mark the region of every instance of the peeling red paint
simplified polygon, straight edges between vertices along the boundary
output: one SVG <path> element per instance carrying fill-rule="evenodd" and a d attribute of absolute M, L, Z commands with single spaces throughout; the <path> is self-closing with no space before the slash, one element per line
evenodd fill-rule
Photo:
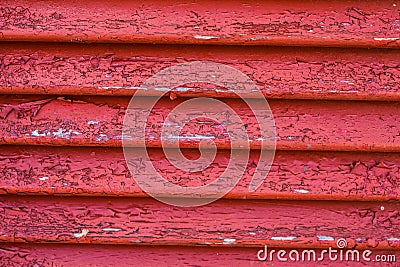
<path fill-rule="evenodd" d="M 150 0 L 144 4 L 132 0 L 100 2 L 91 0 L 81 1 L 74 0 L 49 2 L 26 0 L 3 0 L 0 6 L 0 11 L 3 18 L 0 25 L 1 31 L 0 37 L 4 40 L 82 42 L 131 42 L 164 43 L 217 44 L 276 45 L 323 46 L 393 47 L 398 48 L 400 43 L 399 12 L 400 5 L 396 5 L 397 1 L 362 1 L 358 0 L 346 1 L 337 1 L 327 0 L 316 3 L 310 0 L 298 2 L 289 0 L 281 1 L 248 1 L 234 0 L 217 2 L 213 1 L 198 1 L 176 0 L 172 1 Z"/>
<path fill-rule="evenodd" d="M 114 266 L 157 266 L 162 262 L 164 266 L 185 266 L 189 265 L 204 266 L 269 266 L 273 262 L 274 266 L 304 266 L 304 262 L 279 262 L 275 256 L 272 261 L 268 261 L 262 262 L 258 261 L 256 256 L 258 249 L 254 248 L 199 247 L 165 246 L 132 246 L 110 245 L 88 245 L 80 244 L 80 246 L 64 244 L 9 244 L 0 244 L 0 258 L 2 263 L 7 266 L 19 266 L 23 265 L 34 266 L 35 264 L 41 266 L 107 266 L 111 256 Z M 392 263 L 356 261 L 350 263 L 355 266 L 391 266 Z M 330 262 L 326 256 L 325 260 L 318 262 L 318 266 L 343 266 L 343 262 Z M 387 251 L 377 250 L 374 254 L 387 255 L 395 255 L 398 259 L 400 256 L 400 252 L 391 250 Z M 315 250 L 320 256 L 321 250 Z M 304 252 L 300 248 L 299 253 Z M 280 248 L 273 248 L 277 250 Z"/>
<path fill-rule="evenodd" d="M 2 68 L 0 75 L 0 94 L 50 94 L 130 96 L 152 75 L 165 68 L 180 63 L 201 60 L 216 62 L 231 66 L 249 76 L 267 98 L 362 100 L 385 100 L 389 101 L 400 100 L 400 53 L 395 50 L 388 50 L 297 48 L 214 46 L 172 46 L 104 44 L 100 45 L 3 43 L 0 47 L 0 64 Z M 203 85 L 199 87 L 187 85 L 173 90 L 173 98 L 207 96 L 223 98 L 232 98 L 239 97 L 223 88 Z M 152 91 L 147 91 L 147 95 L 153 95 Z M 253 97 L 248 92 L 245 97 Z"/>
<path fill-rule="evenodd" d="M 336 241 L 343 237 L 348 243 L 348 248 L 400 255 L 400 156 L 400 53 L 400 4 L 393 0 L 306 1 L 240 0 L 221 1 L 151 0 L 144 3 L 126 0 L 101 2 L 92 0 L 39 1 L 5 0 L 0 3 L 0 41 L 26 41 L 0 43 L 0 199 L 0 266 L 7 266 L 83 266 L 92 265 L 143 266 L 168 265 L 225 266 L 268 265 L 257 260 L 257 251 L 267 245 L 273 248 L 320 249 L 336 246 Z M 202 120 L 193 121 L 182 128 L 181 135 L 186 136 L 180 143 L 184 155 L 189 159 L 198 158 L 201 138 L 212 138 L 219 149 L 214 162 L 202 172 L 187 174 L 166 161 L 160 140 L 161 128 L 166 114 L 189 97 L 211 96 L 225 102 L 240 115 L 248 132 L 251 150 L 247 168 L 241 181 L 222 199 L 203 207 L 185 208 L 166 205 L 148 197 L 139 187 L 128 170 L 121 148 L 122 138 L 128 138 L 132 146 L 140 142 L 134 132 L 122 133 L 124 116 L 131 96 L 140 89 L 149 98 L 155 93 L 139 86 L 157 72 L 172 65 L 200 60 L 213 61 L 233 67 L 249 76 L 269 100 L 276 124 L 278 150 L 270 172 L 258 190 L 249 193 L 248 186 L 258 162 L 261 140 L 253 114 L 234 92 L 208 84 L 186 84 L 171 90 L 156 106 L 147 122 L 146 146 L 156 169 L 170 181 L 183 186 L 206 185 L 220 175 L 228 165 L 230 144 L 227 132 L 242 126 L 225 120 L 223 125 L 207 124 Z M 322 261 L 317 264 L 342 266 L 343 262 Z M 287 266 L 275 260 L 274 265 Z M 256 98 L 249 92 L 245 97 Z"/>
<path fill-rule="evenodd" d="M 248 187 L 258 161 L 259 156 L 257 151 L 252 151 L 247 169 L 244 176 L 235 188 L 224 197 L 242 199 L 285 199 L 308 200 L 373 200 L 377 201 L 388 200 L 400 200 L 400 160 L 398 153 L 361 153 L 325 152 L 279 151 L 275 156 L 272 168 L 259 189 L 252 193 L 248 192 Z M 129 172 L 123 156 L 122 149 L 113 148 L 75 147 L 31 147 L 3 146 L 0 155 L 0 174 L 3 178 L 0 182 L 0 193 L 7 194 L 49 194 L 103 196 L 123 196 L 146 197 Z M 220 151 L 211 166 L 199 173 L 187 173 L 176 168 L 168 162 L 160 149 L 150 149 L 149 153 L 155 167 L 166 179 L 183 186 L 196 186 L 209 183 L 221 175 L 227 166 L 229 158 L 229 151 Z M 198 155 L 198 150 L 187 150 L 183 153 L 191 157 Z"/>
<path fill-rule="evenodd" d="M 392 240 L 397 237 L 400 229 L 399 210 L 400 206 L 399 202 L 363 202 L 299 201 L 221 200 L 205 206 L 193 208 L 185 208 L 170 206 L 149 198 L 81 198 L 0 196 L 0 240 L 8 242 L 57 242 L 80 243 L 176 245 L 198 245 L 205 243 L 214 246 L 242 246 L 263 247 L 264 245 L 303 248 L 320 248 L 335 247 L 335 239 L 346 237 L 349 248 L 399 249 L 400 240 Z M 320 240 L 317 236 L 329 236 L 334 238 L 330 241 Z M 76 236 L 85 229 L 89 232 L 84 236 Z M 274 237 L 295 237 L 288 240 Z M 119 231 L 110 231 L 106 228 L 117 228 Z M 227 243 L 225 239 L 234 241 Z M 386 207 L 383 211 L 380 206 Z"/>
<path fill-rule="evenodd" d="M 399 121 L 400 107 L 398 102 L 387 102 L 307 101 L 282 101 L 269 101 L 275 120 L 276 127 L 277 149 L 282 150 L 316 150 L 339 151 L 367 151 L 400 152 L 400 125 Z M 11 97 L 2 96 L 0 100 L 0 114 L 3 119 L 0 123 L 0 143 L 7 144 L 85 145 L 121 146 L 122 132 L 122 126 L 126 107 L 130 98 L 85 97 L 51 98 L 45 100 L 39 96 L 33 97 L 23 96 Z M 189 138 L 181 138 L 180 142 L 181 148 L 197 148 L 201 138 L 195 137 L 198 134 L 212 137 L 219 148 L 230 148 L 230 143 L 224 128 L 233 129 L 242 125 L 224 125 L 224 127 L 214 124 L 208 126 L 198 122 L 189 123 L 182 130 L 181 135 Z M 161 129 L 165 116 L 178 104 L 185 99 L 170 100 L 163 99 L 157 103 L 148 120 L 146 144 L 150 147 L 161 147 L 160 137 Z M 259 148 L 261 143 L 257 129 L 257 125 L 252 114 L 242 101 L 231 99 L 222 99 L 238 113 L 246 126 L 251 148 L 255 149 Z M 139 143 L 133 132 L 125 132 L 126 136 L 131 137 L 127 142 L 133 145 Z"/>

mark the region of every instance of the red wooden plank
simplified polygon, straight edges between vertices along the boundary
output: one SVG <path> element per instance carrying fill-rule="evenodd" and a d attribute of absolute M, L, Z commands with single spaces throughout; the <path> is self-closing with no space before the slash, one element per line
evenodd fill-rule
<path fill-rule="evenodd" d="M 183 208 L 164 204 L 149 198 L 90 198 L 0 196 L 0 242 L 48 242 L 134 244 L 178 245 L 246 246 L 261 247 L 265 245 L 292 248 L 320 248 L 335 247 L 335 240 L 345 237 L 349 248 L 365 249 L 369 248 L 384 249 L 400 249 L 400 240 L 398 235 L 400 231 L 400 202 L 391 202 L 285 201 L 233 200 L 220 200 L 205 206 L 193 208 Z"/>
<path fill-rule="evenodd" d="M 249 76 L 267 98 L 375 100 L 400 101 L 400 71 L 399 67 L 400 55 L 396 50 L 388 50 L 293 48 L 214 46 L 187 46 L 111 45 L 105 44 L 99 45 L 2 43 L 0 47 L 0 60 L 2 67 L 0 73 L 0 94 L 51 94 L 131 96 L 152 75 L 167 67 L 180 63 L 205 60 L 224 64 L 233 67 Z M 188 96 L 209 96 L 225 98 L 237 97 L 237 95 L 221 88 L 187 86 L 183 86 L 172 91 L 175 97 Z M 150 95 L 155 94 L 150 90 L 142 88 Z M 254 97 L 249 93 L 245 93 L 245 97 Z"/>
<path fill-rule="evenodd" d="M 295 45 L 310 46 L 331 46 L 400 47 L 399 8 L 396 1 L 361 1 L 357 0 L 347 1 L 321 1 L 316 4 L 311 0 L 299 2 L 287 0 L 283 1 L 244 1 L 234 0 L 221 2 L 209 1 L 196 2 L 184 0 L 166 1 L 156 0 L 146 1 L 145 5 L 138 1 L 109 1 L 100 3 L 93 0 L 80 1 L 74 0 L 45 2 L 37 0 L 6 0 L 1 2 L 1 40 L 90 42 L 128 42 L 214 44 Z"/>
<path fill-rule="evenodd" d="M 258 248 L 196 247 L 154 246 L 90 245 L 82 245 L 77 246 L 66 244 L 0 244 L 0 263 L 4 266 L 108 266 L 156 266 L 162 262 L 162 266 L 268 266 L 273 262 L 274 266 L 304 266 L 304 264 L 318 264 L 318 266 L 343 266 L 343 264 L 350 264 L 354 266 L 392 266 L 393 262 L 367 262 L 360 255 L 360 262 L 354 261 L 329 261 L 327 253 L 323 260 L 315 262 L 311 261 L 292 261 L 284 262 L 277 259 L 276 254 L 271 260 L 263 261 L 258 261 L 257 256 Z M 376 255 L 395 255 L 397 263 L 400 258 L 400 251 L 384 251 L 374 250 L 372 255 L 369 258 L 374 261 Z M 321 250 L 315 250 L 320 256 Z M 300 255 L 305 250 L 299 250 Z"/>
<path fill-rule="evenodd" d="M 387 103 L 382 102 L 308 101 L 269 101 L 275 119 L 277 135 L 277 148 L 284 150 L 319 150 L 400 151 L 399 121 L 400 107 L 399 102 Z M 36 97 L 20 96 L 14 97 L 2 96 L 0 100 L 1 105 L 0 138 L 0 144 L 30 144 L 120 146 L 122 137 L 121 133 L 125 110 L 130 98 L 75 97 L 68 100 L 49 98 L 40 100 L 40 96 Z M 181 147 L 191 148 L 197 148 L 202 135 L 212 137 L 219 148 L 230 148 L 230 144 L 223 127 L 213 124 L 206 126 L 201 122 L 193 121 L 182 129 L 181 136 L 187 136 L 180 140 Z M 162 99 L 154 108 L 148 120 L 146 141 L 149 147 L 160 147 L 161 143 L 160 138 L 161 128 L 165 118 L 172 108 L 181 103 L 183 99 L 172 100 Z M 250 147 L 256 149 L 260 148 L 261 143 L 256 123 L 248 107 L 242 101 L 227 99 L 224 100 L 240 116 L 247 128 Z M 135 139 L 135 133 L 126 132 L 133 137 L 126 142 L 134 145 L 140 143 L 141 139 Z M 232 130 L 243 125 L 232 124 L 224 126 Z M 147 101 L 148 97 L 142 100 Z"/>
<path fill-rule="evenodd" d="M 276 155 L 271 169 L 263 184 L 254 192 L 248 192 L 248 187 L 258 161 L 259 153 L 253 150 L 249 159 L 249 165 L 243 177 L 235 188 L 225 196 L 227 198 L 252 199 L 341 200 L 400 200 L 400 156 L 395 153 L 343 153 L 279 151 Z M 128 196 L 141 197 L 146 196 L 132 178 L 124 159 L 122 149 L 86 147 L 77 148 L 69 147 L 32 147 L 2 146 L 0 153 L 0 193 L 7 194 L 51 194 L 105 196 Z M 160 149 L 151 149 L 149 152 L 154 165 L 164 178 L 182 186 L 196 186 L 199 181 L 207 185 L 221 175 L 227 166 L 229 155 L 228 151 L 223 151 L 219 153 L 211 166 L 200 173 L 188 173 L 175 168 L 168 162 Z M 184 154 L 197 155 L 196 150 L 189 150 Z"/>

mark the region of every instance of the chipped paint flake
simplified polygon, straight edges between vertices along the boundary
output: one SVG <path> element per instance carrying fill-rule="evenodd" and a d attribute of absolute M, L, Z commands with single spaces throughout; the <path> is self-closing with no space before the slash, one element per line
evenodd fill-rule
<path fill-rule="evenodd" d="M 73 233 L 73 234 L 75 238 L 79 238 L 86 237 L 86 236 L 89 232 L 90 231 L 86 229 L 82 229 L 81 233 Z"/>
<path fill-rule="evenodd" d="M 330 236 L 317 236 L 318 240 L 323 241 L 334 241 L 334 238 Z"/>
<path fill-rule="evenodd" d="M 374 40 L 379 41 L 393 41 L 400 40 L 400 38 L 374 38 Z"/>
<path fill-rule="evenodd" d="M 50 178 L 46 176 L 39 178 L 40 181 L 44 181 Z"/>
<path fill-rule="evenodd" d="M 103 228 L 102 231 L 108 231 L 117 232 L 123 230 L 119 228 Z"/>
<path fill-rule="evenodd" d="M 294 189 L 294 192 L 298 193 L 305 194 L 309 193 L 309 190 L 301 189 Z"/>
<path fill-rule="evenodd" d="M 217 36 L 211 36 L 199 35 L 195 35 L 194 38 L 199 39 L 207 40 L 214 39 L 219 39 L 219 37 Z"/>
<path fill-rule="evenodd" d="M 31 135 L 37 137 L 46 136 L 46 134 L 44 133 L 39 133 L 38 130 L 36 130 L 32 132 Z"/>
<path fill-rule="evenodd" d="M 109 139 L 107 135 L 103 133 L 100 133 L 98 137 L 97 136 L 97 141 L 108 141 Z"/>
<path fill-rule="evenodd" d="M 225 238 L 223 242 L 223 244 L 232 244 L 236 243 L 236 239 L 226 238 Z"/>
<path fill-rule="evenodd" d="M 51 132 L 47 131 L 47 130 L 41 133 L 40 134 L 38 130 L 33 130 L 35 131 L 31 132 L 31 136 L 38 137 L 52 136 L 56 136 L 62 138 L 67 138 L 71 136 L 71 134 L 80 135 L 81 133 L 77 131 L 73 130 L 68 130 L 61 128 L 60 128 L 56 131 Z"/>

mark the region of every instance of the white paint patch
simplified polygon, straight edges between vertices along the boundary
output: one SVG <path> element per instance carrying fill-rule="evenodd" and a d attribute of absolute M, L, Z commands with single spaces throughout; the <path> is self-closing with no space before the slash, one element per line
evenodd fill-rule
<path fill-rule="evenodd" d="M 209 36 L 199 35 L 195 35 L 194 38 L 199 39 L 208 40 L 213 39 L 217 39 L 220 37 L 214 36 Z"/>
<path fill-rule="evenodd" d="M 185 92 L 191 90 L 193 90 L 193 88 L 183 87 L 178 87 L 174 89 L 176 90 L 175 91 L 181 92 Z"/>
<path fill-rule="evenodd" d="M 61 138 L 69 137 L 72 134 L 78 135 L 81 134 L 81 133 L 74 130 L 68 130 L 60 128 L 59 128 L 57 132 L 52 132 L 53 137 L 54 136 L 57 136 Z"/>
<path fill-rule="evenodd" d="M 379 41 L 392 41 L 399 40 L 400 38 L 374 38 L 374 40 Z"/>
<path fill-rule="evenodd" d="M 391 238 L 387 238 L 388 241 L 400 241 L 400 238 L 396 238 L 392 237 Z"/>
<path fill-rule="evenodd" d="M 86 124 L 91 125 L 97 125 L 100 123 L 97 121 L 90 121 L 92 120 L 86 122 L 88 123 Z"/>
<path fill-rule="evenodd" d="M 353 82 L 346 80 L 342 80 L 339 82 L 346 83 L 351 85 L 355 84 Z"/>
<path fill-rule="evenodd" d="M 235 92 L 235 90 L 231 89 L 220 89 L 216 88 L 215 90 L 214 88 L 215 92 L 227 93 L 228 92 Z"/>
<path fill-rule="evenodd" d="M 294 189 L 295 192 L 305 194 L 309 193 L 309 191 L 304 189 Z"/>
<path fill-rule="evenodd" d="M 81 233 L 73 233 L 74 237 L 79 238 L 83 236 L 83 234 Z"/>
<path fill-rule="evenodd" d="M 74 237 L 77 238 L 85 237 L 89 232 L 89 230 L 85 229 L 83 229 L 81 233 L 73 233 Z"/>
<path fill-rule="evenodd" d="M 320 241 L 334 241 L 334 238 L 329 236 L 317 236 Z"/>
<path fill-rule="evenodd" d="M 154 90 L 159 91 L 169 91 L 170 89 L 171 88 L 160 87 L 156 87 L 158 88 L 154 88 Z"/>
<path fill-rule="evenodd" d="M 50 178 L 46 176 L 44 177 L 39 178 L 40 181 L 44 181 Z"/>
<path fill-rule="evenodd" d="M 384 211 L 385 208 L 383 207 L 385 206 L 381 206 L 380 209 L 382 211 Z"/>
<path fill-rule="evenodd" d="M 119 228 L 104 228 L 101 230 L 106 231 L 108 231 L 117 232 L 122 230 Z"/>
<path fill-rule="evenodd" d="M 100 133 L 98 139 L 97 137 L 97 141 L 105 141 L 109 140 L 108 136 L 102 133 Z"/>
<path fill-rule="evenodd" d="M 223 242 L 223 244 L 234 244 L 236 241 L 236 239 L 226 238 L 225 238 Z"/>
<path fill-rule="evenodd" d="M 215 139 L 215 137 L 213 136 L 209 136 L 197 135 L 197 134 L 193 136 L 179 136 L 169 135 L 168 138 L 175 139 Z"/>
<path fill-rule="evenodd" d="M 47 135 L 44 133 L 39 133 L 38 130 L 36 130 L 32 132 L 31 135 L 36 137 L 45 136 Z"/>
<path fill-rule="evenodd" d="M 280 237 L 279 236 L 277 237 L 272 237 L 271 240 L 286 241 L 290 241 L 298 237 L 294 236 Z"/>
<path fill-rule="evenodd" d="M 50 132 L 46 131 L 42 133 L 39 133 L 38 130 L 33 131 L 31 134 L 31 136 L 38 137 L 51 136 L 56 136 L 61 138 L 65 138 L 70 136 L 72 134 L 78 135 L 81 134 L 81 133 L 74 130 L 68 130 L 60 128 L 55 132 Z"/>

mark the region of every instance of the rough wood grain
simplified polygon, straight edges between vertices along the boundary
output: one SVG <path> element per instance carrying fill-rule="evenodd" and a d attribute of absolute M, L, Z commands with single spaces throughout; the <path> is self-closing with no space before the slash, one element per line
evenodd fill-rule
<path fill-rule="evenodd" d="M 255 248 L 197 247 L 146 246 L 99 245 L 87 245 L 81 244 L 78 246 L 67 244 L 10 244 L 4 243 L 0 245 L 0 263 L 4 266 L 106 266 L 119 266 L 123 267 L 140 266 L 151 267 L 160 265 L 161 261 L 163 266 L 269 266 L 273 262 L 274 266 L 304 266 L 304 264 L 318 264 L 318 266 L 342 266 L 347 263 L 353 266 L 392 266 L 393 263 L 386 262 L 367 262 L 362 259 L 361 262 L 353 261 L 349 262 L 335 261 L 329 261 L 327 255 L 323 261 L 314 262 L 302 261 L 297 262 L 293 261 L 283 262 L 274 257 L 272 261 L 261 262 L 257 260 L 257 253 L 259 249 Z M 375 255 L 395 255 L 397 262 L 400 257 L 400 251 L 386 251 L 374 250 L 371 259 L 374 259 Z M 319 255 L 321 251 L 315 250 Z M 304 252 L 300 248 L 299 253 Z"/>
<path fill-rule="evenodd" d="M 294 48 L 214 46 L 181 46 L 127 45 L 109 44 L 95 45 L 19 43 L 1 43 L 0 48 L 0 94 L 50 94 L 130 96 L 137 90 L 146 91 L 149 96 L 155 93 L 150 90 L 140 87 L 148 78 L 165 68 L 180 63 L 203 60 L 225 64 L 234 68 L 249 76 L 267 98 L 362 100 L 379 100 L 400 101 L 400 53 L 395 50 L 389 50 Z M 228 90 L 203 85 L 197 87 L 193 84 L 173 89 L 173 97 L 187 97 L 210 96 L 222 98 L 234 98 L 238 96 Z M 246 93 L 245 97 L 255 97 L 250 93 Z"/>
<path fill-rule="evenodd" d="M 209 1 L 194 1 L 180 0 L 170 1 L 150 0 L 144 4 L 139 1 L 109 1 L 100 3 L 93 0 L 80 1 L 76 0 L 44 2 L 37 0 L 4 0 L 1 4 L 0 38 L 4 40 L 82 42 L 141 42 L 156 43 L 229 44 L 329 46 L 399 47 L 400 19 L 398 1 L 379 1 L 375 0 L 367 1 L 354 0 L 350 1 L 321 1 L 317 4 L 311 0 L 299 2 L 287 0 L 283 1 L 248 1 L 234 0 L 221 2 Z"/>
<path fill-rule="evenodd" d="M 284 150 L 339 150 L 352 151 L 400 151 L 400 125 L 399 121 L 400 107 L 399 102 L 387 103 L 383 102 L 311 101 L 270 101 L 271 109 L 275 119 L 276 129 L 277 148 Z M 1 96 L 0 101 L 0 118 L 0 144 L 30 144 L 120 146 L 122 137 L 122 126 L 126 107 L 130 98 L 82 97 L 59 98 L 19 96 Z M 193 121 L 183 127 L 180 136 L 180 146 L 184 148 L 196 148 L 204 135 L 212 139 L 219 148 L 230 148 L 230 142 L 227 138 L 226 127 L 230 131 L 243 126 L 233 123 L 222 126 L 214 123 L 206 124 L 202 121 Z M 148 147 L 160 147 L 161 143 L 160 139 L 161 129 L 166 116 L 177 104 L 182 103 L 183 99 L 170 100 L 162 99 L 154 108 L 148 120 L 146 131 L 146 143 Z M 260 148 L 261 143 L 257 124 L 247 106 L 240 100 L 223 99 L 241 118 L 248 132 L 248 137 L 244 137 L 245 143 L 249 139 L 250 147 L 255 149 Z M 140 142 L 134 138 L 136 133 L 127 131 L 126 140 L 133 145 Z M 147 120 L 139 116 L 137 119 Z"/>
<path fill-rule="evenodd" d="M 252 151 L 245 175 L 234 189 L 224 197 L 228 198 L 316 200 L 400 200 L 400 156 L 396 153 L 342 153 L 281 151 L 277 153 L 269 174 L 259 189 L 251 193 L 247 191 L 260 154 L 256 151 Z M 129 172 L 123 156 L 122 149 L 113 148 L 77 147 L 32 147 L 2 146 L 0 153 L 0 194 L 52 194 L 102 196 L 127 196 L 142 197 L 147 196 L 136 183 Z M 154 165 L 163 177 L 172 182 L 184 186 L 196 186 L 209 183 L 221 175 L 227 166 L 229 155 L 228 151 L 220 152 L 212 165 L 201 172 L 195 173 L 190 173 L 177 169 L 168 162 L 160 149 L 150 149 L 149 152 Z M 186 150 L 185 154 L 191 156 L 198 156 L 198 150 Z"/>
<path fill-rule="evenodd" d="M 220 200 L 205 206 L 193 208 L 183 208 L 167 205 L 148 198 L 92 198 L 0 196 L 0 242 L 59 242 L 80 243 L 178 245 L 247 246 L 258 247 L 266 245 L 283 247 L 318 248 L 335 247 L 335 239 L 346 238 L 349 248 L 399 249 L 400 245 L 399 233 L 400 229 L 400 202 L 392 202 L 288 201 L 234 200 Z"/>

